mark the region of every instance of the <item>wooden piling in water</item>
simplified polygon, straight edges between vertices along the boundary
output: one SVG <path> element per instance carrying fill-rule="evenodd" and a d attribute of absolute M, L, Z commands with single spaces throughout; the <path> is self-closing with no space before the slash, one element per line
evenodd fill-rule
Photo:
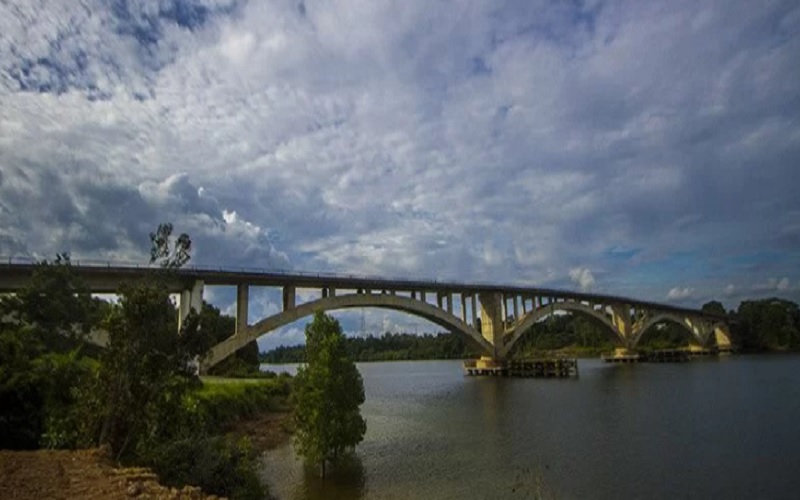
<path fill-rule="evenodd" d="M 565 378 L 578 376 L 578 366 L 577 359 L 571 358 L 542 358 L 540 359 L 518 359 L 505 362 L 488 362 L 484 360 L 469 360 L 464 362 L 464 369 L 467 376 L 500 376 L 534 378 Z"/>

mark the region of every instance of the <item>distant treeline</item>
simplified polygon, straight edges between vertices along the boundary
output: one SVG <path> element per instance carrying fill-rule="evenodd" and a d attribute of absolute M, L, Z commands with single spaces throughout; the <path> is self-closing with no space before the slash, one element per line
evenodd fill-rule
<path fill-rule="evenodd" d="M 382 336 L 355 337 L 347 338 L 347 351 L 357 361 L 404 360 L 454 359 L 472 358 L 478 355 L 461 336 L 446 333 L 418 335 L 409 333 L 387 333 Z M 297 363 L 305 361 L 305 345 L 287 347 L 282 346 L 261 354 L 261 362 L 266 363 Z"/>
<path fill-rule="evenodd" d="M 783 299 L 772 298 L 768 299 L 743 301 L 737 310 L 726 312 L 721 304 L 715 301 L 704 304 L 703 310 L 729 317 L 734 344 L 746 351 L 779 351 L 800 350 L 800 311 L 797 304 Z M 387 333 L 382 336 L 370 336 L 366 338 L 347 338 L 348 352 L 358 361 L 448 359 L 476 358 L 479 354 L 462 336 L 446 333 L 418 335 L 409 333 Z M 552 316 L 534 325 L 515 346 L 512 355 L 523 357 L 534 355 L 541 352 L 561 350 L 578 354 L 593 354 L 611 350 L 615 347 L 604 327 L 584 317 L 565 314 Z M 690 336 L 681 326 L 673 323 L 664 323 L 650 329 L 640 341 L 639 349 L 660 349 L 686 346 Z M 304 361 L 304 345 L 287 347 L 282 346 L 260 355 L 261 363 L 295 363 Z"/>
<path fill-rule="evenodd" d="M 743 301 L 736 312 L 731 312 L 734 339 L 741 349 L 751 351 L 800 351 L 800 311 L 797 303 L 777 298 Z"/>

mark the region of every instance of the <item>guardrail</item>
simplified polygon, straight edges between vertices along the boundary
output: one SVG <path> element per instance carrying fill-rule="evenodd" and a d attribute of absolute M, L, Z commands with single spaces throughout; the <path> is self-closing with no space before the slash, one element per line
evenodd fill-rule
<path fill-rule="evenodd" d="M 700 310 L 615 295 L 564 289 L 533 287 L 518 283 L 514 284 L 479 281 L 466 282 L 431 278 L 393 277 L 330 272 L 310 272 L 291 269 L 265 268 L 242 266 L 224 266 L 189 265 L 179 268 L 180 273 L 244 273 L 291 277 L 324 278 L 403 285 L 412 288 L 435 288 L 439 287 L 460 288 L 484 288 L 496 290 L 513 289 L 519 293 L 528 292 L 546 297 L 563 298 L 567 297 L 589 302 L 594 300 L 639 305 L 666 310 L 688 312 L 718 319 L 726 319 L 717 315 L 705 313 Z M 159 265 L 130 261 L 116 261 L 89 259 L 70 260 L 71 265 L 79 267 L 103 269 L 158 270 Z M 34 265 L 42 261 L 30 257 L 0 256 L 0 263 L 10 265 Z"/>

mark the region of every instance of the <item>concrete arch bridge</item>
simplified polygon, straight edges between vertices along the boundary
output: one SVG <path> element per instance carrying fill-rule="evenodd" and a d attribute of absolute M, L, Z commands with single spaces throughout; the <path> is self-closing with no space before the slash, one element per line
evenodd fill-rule
<path fill-rule="evenodd" d="M 208 369 L 260 337 L 316 312 L 368 307 L 390 309 L 421 317 L 465 338 L 486 356 L 498 361 L 506 359 L 517 342 L 537 322 L 549 315 L 561 312 L 584 316 L 601 325 L 622 354 L 635 350 L 643 335 L 655 325 L 666 321 L 676 323 L 685 328 L 693 346 L 728 351 L 733 347 L 725 318 L 698 310 L 616 296 L 512 285 L 479 284 L 393 279 L 325 274 L 196 268 L 184 268 L 170 273 L 166 281 L 171 292 L 180 294 L 179 308 L 180 320 L 201 307 L 204 286 L 236 286 L 236 330 L 226 339 L 211 349 L 203 359 L 201 369 Z M 73 269 L 84 281 L 92 293 L 115 293 L 123 282 L 141 278 L 159 271 L 148 267 L 112 265 L 83 265 L 73 262 Z M 282 291 L 282 311 L 252 324 L 248 323 L 250 287 L 279 287 Z M 31 264 L 2 263 L 0 267 L 0 293 L 14 292 L 26 284 L 35 266 Z M 297 289 L 317 291 L 319 298 L 302 304 L 297 301 Z"/>

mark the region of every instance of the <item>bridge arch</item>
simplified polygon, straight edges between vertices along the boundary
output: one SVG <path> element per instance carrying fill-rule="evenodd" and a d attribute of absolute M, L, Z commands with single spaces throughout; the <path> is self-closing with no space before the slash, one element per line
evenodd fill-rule
<path fill-rule="evenodd" d="M 211 349 L 204 358 L 202 364 L 204 369 L 210 368 L 251 342 L 279 328 L 320 311 L 324 312 L 343 309 L 369 307 L 395 310 L 423 318 L 465 338 L 474 344 L 480 351 L 490 355 L 494 352 L 492 345 L 473 327 L 447 311 L 423 301 L 407 297 L 388 294 L 348 294 L 322 298 L 299 305 L 264 319 L 248 327 L 244 331 L 230 337 Z"/>
<path fill-rule="evenodd" d="M 578 314 L 591 320 L 597 324 L 602 325 L 603 329 L 614 343 L 621 346 L 625 346 L 625 341 L 622 337 L 609 318 L 602 312 L 582 303 L 565 301 L 542 306 L 522 316 L 511 332 L 506 337 L 502 350 L 503 358 L 509 354 L 519 339 L 532 328 L 534 324 L 538 322 L 542 319 L 558 311 L 568 312 Z"/>
<path fill-rule="evenodd" d="M 698 326 L 694 326 L 692 320 L 689 318 L 668 313 L 659 313 L 650 318 L 637 330 L 633 344 L 634 346 L 638 345 L 642 338 L 658 324 L 667 323 L 677 324 L 687 335 L 690 342 L 693 341 L 704 347 L 708 339 L 705 331 L 701 328 L 698 321 Z"/>

